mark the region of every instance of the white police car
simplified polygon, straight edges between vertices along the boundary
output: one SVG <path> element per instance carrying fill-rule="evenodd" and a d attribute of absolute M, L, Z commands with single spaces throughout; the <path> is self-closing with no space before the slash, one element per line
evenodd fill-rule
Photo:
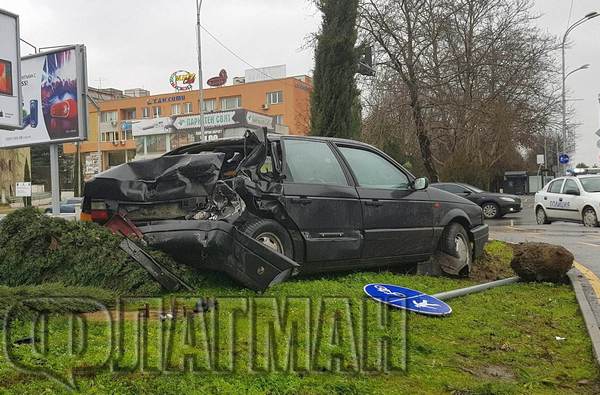
<path fill-rule="evenodd" d="M 596 227 L 600 226 L 598 221 L 600 214 L 600 175 L 585 175 L 577 177 L 564 177 L 558 178 L 550 182 L 540 191 L 535 196 L 535 211 L 538 224 L 549 224 L 553 221 L 566 221 L 583 223 L 586 227 Z"/>

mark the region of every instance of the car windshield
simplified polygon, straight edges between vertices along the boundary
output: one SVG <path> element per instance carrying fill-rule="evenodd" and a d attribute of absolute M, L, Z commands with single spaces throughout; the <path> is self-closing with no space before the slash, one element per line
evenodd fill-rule
<path fill-rule="evenodd" d="M 589 193 L 595 193 L 600 192 L 600 177 L 593 177 L 589 178 L 581 178 L 580 180 L 584 190 Z"/>
<path fill-rule="evenodd" d="M 485 192 L 481 189 L 476 187 L 469 184 L 462 184 L 466 187 L 476 193 L 482 193 Z"/>

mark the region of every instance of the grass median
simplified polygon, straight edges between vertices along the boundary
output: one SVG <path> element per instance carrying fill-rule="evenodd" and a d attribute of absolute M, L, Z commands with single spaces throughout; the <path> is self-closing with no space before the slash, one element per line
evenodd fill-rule
<path fill-rule="evenodd" d="M 493 242 L 486 247 L 486 255 L 477 267 L 489 275 L 478 274 L 475 279 L 454 279 L 404 275 L 389 271 L 345 273 L 298 278 L 273 287 L 261 294 L 241 288 L 221 274 L 206 274 L 197 278 L 194 293 L 166 294 L 151 292 L 147 298 L 121 301 L 123 320 L 113 325 L 101 309 L 84 302 L 90 298 L 97 299 L 117 317 L 114 308 L 117 296 L 128 294 L 117 287 L 81 288 L 73 284 L 39 285 L 0 288 L 2 312 L 10 312 L 12 304 L 19 304 L 19 314 L 4 330 L 3 353 L 0 357 L 0 385 L 5 393 L 69 392 L 62 382 L 74 368 L 78 388 L 84 393 L 200 393 L 301 394 L 445 393 L 464 394 L 599 393 L 598 372 L 593 359 L 591 346 L 571 286 L 545 283 L 511 285 L 448 301 L 453 309 L 452 315 L 444 318 L 430 318 L 385 307 L 364 297 L 362 289 L 366 283 L 391 283 L 434 294 L 513 274 L 509 266 L 512 249 L 503 243 Z M 183 308 L 190 312 L 200 297 L 217 298 L 219 307 L 203 314 L 182 316 Z M 393 369 L 384 373 L 375 360 L 381 338 L 391 346 L 388 361 Z M 55 295 L 82 301 L 66 307 L 55 303 L 38 304 L 39 299 Z M 175 303 L 178 307 L 174 317 L 159 317 Z M 85 331 L 85 347 L 71 339 L 80 339 Z M 43 321 L 39 319 L 40 311 L 49 313 Z M 139 313 L 148 305 L 149 317 Z M 290 362 L 290 344 L 296 353 Z M 98 312 L 81 315 L 86 309 Z M 68 312 L 76 312 L 75 321 Z"/>

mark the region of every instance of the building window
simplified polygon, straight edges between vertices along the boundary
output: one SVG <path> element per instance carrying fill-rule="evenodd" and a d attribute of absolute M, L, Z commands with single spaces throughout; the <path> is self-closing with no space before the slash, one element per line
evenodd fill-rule
<path fill-rule="evenodd" d="M 146 136 L 146 150 L 147 154 L 162 154 L 167 152 L 167 137 L 166 133 L 161 135 L 152 135 Z"/>
<path fill-rule="evenodd" d="M 156 106 L 154 107 L 153 108 L 153 117 L 156 118 L 161 117 L 161 108 L 160 106 Z"/>
<path fill-rule="evenodd" d="M 124 110 L 124 120 L 132 120 L 136 119 L 136 110 L 134 109 L 126 109 L 128 110 Z"/>
<path fill-rule="evenodd" d="M 142 110 L 142 117 L 145 118 L 149 118 L 150 116 L 150 111 L 148 107 L 143 107 Z"/>
<path fill-rule="evenodd" d="M 178 104 L 175 104 L 171 105 L 171 115 L 180 115 L 180 105 Z"/>
<path fill-rule="evenodd" d="M 101 141 L 106 142 L 118 141 L 119 139 L 119 132 L 103 132 L 101 135 Z"/>
<path fill-rule="evenodd" d="M 187 114 L 191 114 L 193 112 L 193 108 L 192 103 L 187 102 L 189 103 L 184 103 L 184 113 Z"/>
<path fill-rule="evenodd" d="M 282 115 L 276 115 L 274 116 L 275 122 L 275 124 L 279 125 L 283 125 L 284 123 L 284 116 Z"/>
<path fill-rule="evenodd" d="M 116 122 L 117 120 L 117 111 L 104 111 L 102 112 L 101 113 L 101 122 L 104 123 Z"/>
<path fill-rule="evenodd" d="M 141 136 L 139 137 L 135 137 L 136 149 L 136 154 L 139 155 L 144 155 L 146 154 L 145 149 L 145 136 Z"/>
<path fill-rule="evenodd" d="M 283 91 L 278 91 L 276 92 L 271 92 L 267 93 L 267 104 L 271 105 L 283 103 Z"/>
<path fill-rule="evenodd" d="M 203 101 L 203 112 L 212 112 L 216 111 L 216 100 L 214 99 L 208 99 Z"/>
<path fill-rule="evenodd" d="M 233 97 L 227 97 L 221 98 L 221 110 L 229 110 L 241 108 L 241 96 L 235 96 Z"/>

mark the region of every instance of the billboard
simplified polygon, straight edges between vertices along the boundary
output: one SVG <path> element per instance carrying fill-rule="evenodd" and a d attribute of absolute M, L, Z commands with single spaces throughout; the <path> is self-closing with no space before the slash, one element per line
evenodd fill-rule
<path fill-rule="evenodd" d="M 87 81 L 85 47 L 81 45 L 76 45 L 23 58 L 21 62 L 21 73 L 23 130 L 0 131 L 0 148 L 6 148 L 39 144 L 60 143 L 85 140 L 87 132 Z"/>
<path fill-rule="evenodd" d="M 19 20 L 18 16 L 0 9 L 0 113 L 0 129 L 7 129 L 12 130 L 20 127 L 22 122 L 22 115 L 20 110 L 22 98 L 21 97 L 21 88 L 19 80 L 20 72 Z"/>

